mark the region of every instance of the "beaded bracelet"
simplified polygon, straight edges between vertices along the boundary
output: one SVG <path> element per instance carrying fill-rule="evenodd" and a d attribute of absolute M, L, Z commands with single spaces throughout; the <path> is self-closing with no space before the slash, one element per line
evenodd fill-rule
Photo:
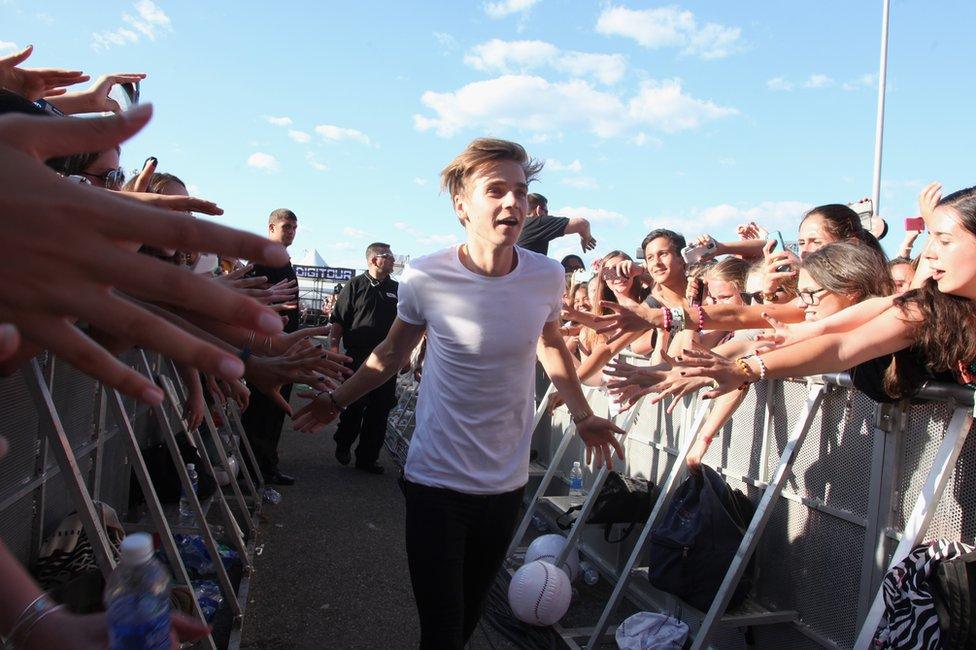
<path fill-rule="evenodd" d="M 701 333 L 704 329 L 704 315 L 703 308 L 698 305 L 694 306 L 697 311 L 697 323 L 696 332 Z"/>
<path fill-rule="evenodd" d="M 759 381 L 765 381 L 767 373 L 767 368 L 764 362 L 761 358 L 760 354 L 754 353 L 751 357 L 755 358 L 759 367 Z"/>
<path fill-rule="evenodd" d="M 746 376 L 746 380 L 739 386 L 738 390 L 745 390 L 752 381 L 754 374 L 751 368 L 746 361 L 746 357 L 740 357 L 734 362 Z"/>
<path fill-rule="evenodd" d="M 666 307 L 661 306 L 661 310 L 663 318 L 662 329 L 670 331 L 672 323 L 672 314 L 670 310 Z"/>

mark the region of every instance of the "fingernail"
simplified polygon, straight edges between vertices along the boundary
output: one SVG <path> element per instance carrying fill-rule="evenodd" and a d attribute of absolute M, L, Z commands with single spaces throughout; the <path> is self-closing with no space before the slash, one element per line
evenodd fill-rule
<path fill-rule="evenodd" d="M 277 314 L 265 312 L 262 312 L 259 316 L 257 323 L 258 329 L 267 334 L 272 334 L 277 333 L 283 329 L 283 324 L 281 319 Z"/>
<path fill-rule="evenodd" d="M 238 378 L 244 374 L 244 363 L 239 359 L 235 357 L 222 357 L 218 363 L 218 371 L 222 377 Z"/>
<path fill-rule="evenodd" d="M 148 157 L 144 163 L 144 167 L 149 164 L 152 163 L 153 165 L 157 165 L 158 164 L 158 160 L 154 157 L 150 156 L 152 157 Z"/>
<path fill-rule="evenodd" d="M 681 361 L 683 360 L 683 358 L 682 356 L 678 356 L 677 355 L 676 360 Z"/>
<path fill-rule="evenodd" d="M 140 394 L 140 400 L 151 405 L 157 405 L 161 403 L 163 399 L 163 393 L 161 389 L 155 386 L 147 386 Z"/>
<path fill-rule="evenodd" d="M 684 371 L 680 371 L 679 374 L 679 375 L 684 376 L 686 373 Z"/>

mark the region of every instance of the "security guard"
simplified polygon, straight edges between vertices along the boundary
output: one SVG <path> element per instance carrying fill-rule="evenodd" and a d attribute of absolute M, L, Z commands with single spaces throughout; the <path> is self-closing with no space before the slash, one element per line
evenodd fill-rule
<path fill-rule="evenodd" d="M 364 363 L 375 347 L 385 339 L 396 317 L 398 283 L 390 278 L 394 263 L 394 256 L 388 244 L 376 242 L 366 249 L 367 271 L 349 281 L 340 293 L 331 316 L 331 348 L 338 353 L 340 340 L 344 343 L 346 355 L 352 358 L 352 367 L 354 371 Z M 395 403 L 396 376 L 386 383 L 347 407 L 341 415 L 334 439 L 336 443 L 335 455 L 340 464 L 347 465 L 351 459 L 351 447 L 358 437 L 355 468 L 379 475 L 385 470 L 377 462 L 386 431 L 388 415 Z"/>

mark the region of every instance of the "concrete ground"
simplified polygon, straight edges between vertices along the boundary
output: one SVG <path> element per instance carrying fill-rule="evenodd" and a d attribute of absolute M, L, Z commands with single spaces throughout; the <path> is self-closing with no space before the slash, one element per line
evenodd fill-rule
<path fill-rule="evenodd" d="M 284 498 L 277 506 L 265 505 L 266 518 L 256 543 L 263 549 L 257 558 L 243 628 L 242 647 L 251 650 L 322 648 L 416 648 L 419 641 L 419 627 L 409 580 L 403 537 L 404 518 L 403 497 L 397 485 L 398 470 L 385 449 L 379 461 L 386 467 L 385 475 L 376 476 L 338 465 L 334 457 L 333 426 L 316 435 L 293 432 L 287 419 L 280 447 L 281 470 L 298 478 L 294 486 L 278 488 Z M 502 640 L 486 637 L 484 631 L 479 631 L 468 647 L 478 649 L 513 647 Z"/>

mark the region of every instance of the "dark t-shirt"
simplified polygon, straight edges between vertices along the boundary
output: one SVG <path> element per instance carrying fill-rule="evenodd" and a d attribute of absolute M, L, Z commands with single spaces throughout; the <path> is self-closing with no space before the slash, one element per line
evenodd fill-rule
<path fill-rule="evenodd" d="M 548 247 L 551 240 L 564 236 L 566 228 L 569 223 L 569 218 L 545 215 L 547 216 L 530 217 L 526 221 L 517 243 L 521 247 L 548 256 Z"/>
<path fill-rule="evenodd" d="M 297 280 L 295 272 L 290 262 L 286 266 L 275 268 L 255 264 L 253 271 L 249 273 L 249 277 L 263 276 L 267 278 L 270 285 L 275 284 L 283 280 Z M 282 316 L 288 316 L 288 320 L 284 327 L 284 332 L 289 333 L 293 332 L 299 329 L 300 312 L 298 308 L 282 312 Z"/>
<path fill-rule="evenodd" d="M 381 342 L 385 339 L 397 315 L 397 303 L 398 283 L 388 277 L 379 283 L 365 272 L 349 281 L 340 293 L 330 318 L 330 322 L 340 324 L 343 329 L 343 340 L 346 351 L 354 358 L 367 355 Z"/>

